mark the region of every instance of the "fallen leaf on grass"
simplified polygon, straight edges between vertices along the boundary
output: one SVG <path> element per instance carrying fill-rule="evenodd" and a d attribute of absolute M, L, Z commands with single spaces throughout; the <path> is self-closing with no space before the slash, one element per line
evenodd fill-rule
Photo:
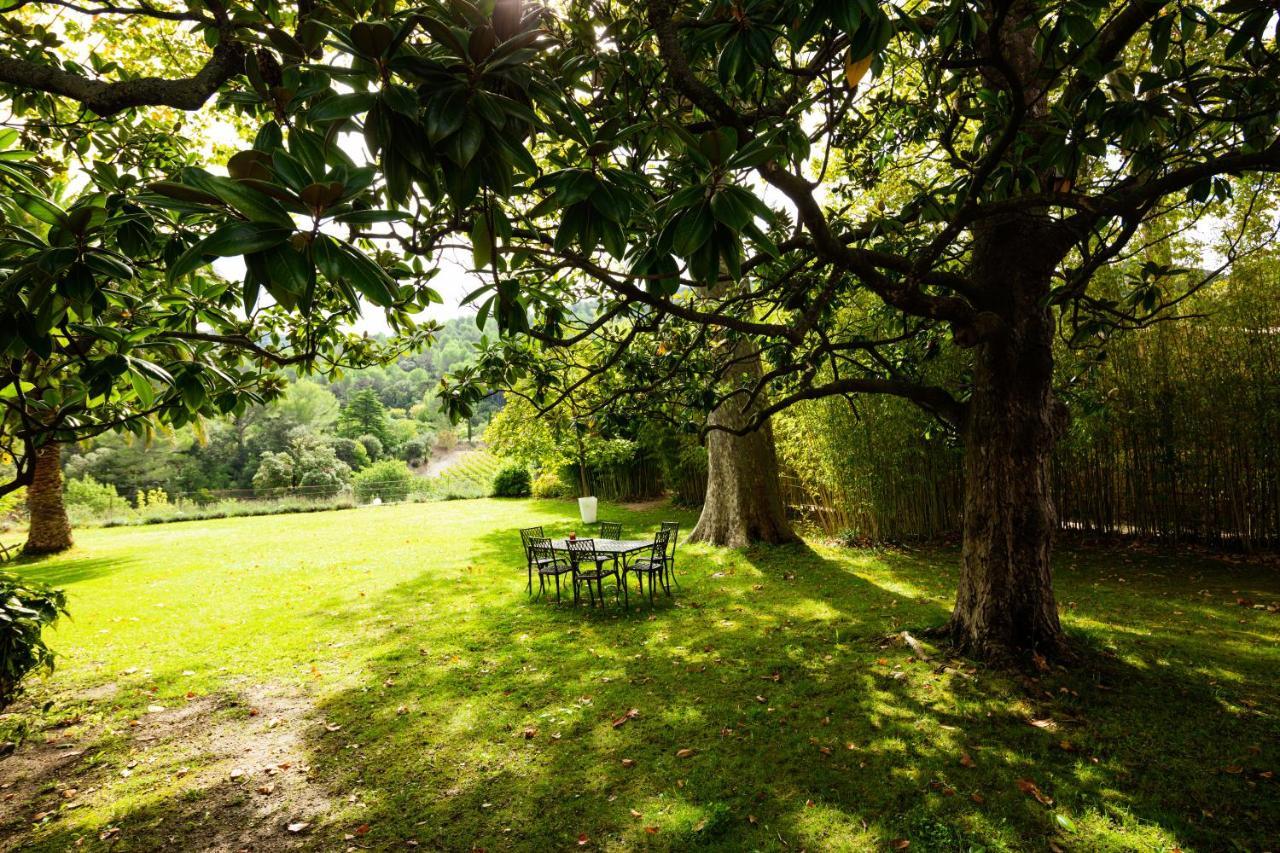
<path fill-rule="evenodd" d="M 1042 792 L 1032 780 L 1026 779 L 1020 779 L 1016 781 L 1019 789 L 1024 793 L 1034 797 L 1037 801 L 1046 806 L 1052 806 L 1053 800 Z"/>
<path fill-rule="evenodd" d="M 967 751 L 963 751 L 960 758 L 960 764 L 965 767 L 974 767 L 975 763 L 971 756 Z"/>
<path fill-rule="evenodd" d="M 368 834 L 370 830 L 369 824 L 365 823 L 358 826 L 353 832 L 358 836 L 362 836 Z"/>
<path fill-rule="evenodd" d="M 265 784 L 260 786 L 256 790 L 258 794 L 265 795 L 271 795 L 274 791 L 274 784 Z"/>
<path fill-rule="evenodd" d="M 522 733 L 523 737 L 527 740 L 532 739 L 538 734 L 538 729 L 535 727 L 529 727 L 524 729 Z"/>
<path fill-rule="evenodd" d="M 690 757 L 696 754 L 696 749 L 690 748 L 681 748 L 676 753 L 676 757 L 681 758 L 685 758 Z"/>
<path fill-rule="evenodd" d="M 635 760 L 629 758 L 625 758 L 621 760 L 622 767 L 627 768 L 633 768 L 636 764 Z"/>
<path fill-rule="evenodd" d="M 310 825 L 307 821 L 296 821 L 288 824 L 286 828 L 288 832 L 296 834 L 304 832 Z"/>
<path fill-rule="evenodd" d="M 645 826 L 645 832 L 649 834 L 656 834 L 660 829 L 656 826 Z"/>
<path fill-rule="evenodd" d="M 629 720 L 637 718 L 640 712 L 635 707 L 627 711 L 624 715 L 612 721 L 612 727 L 616 729 L 626 724 Z"/>
<path fill-rule="evenodd" d="M 577 841 L 578 846 L 585 846 L 591 842 L 589 838 L 585 833 L 578 836 Z"/>
<path fill-rule="evenodd" d="M 642 813 L 632 807 L 629 811 L 632 817 L 638 819 L 642 817 Z"/>
<path fill-rule="evenodd" d="M 910 848 L 910 840 L 903 838 L 891 840 L 891 849 L 896 850 L 904 850 Z"/>
<path fill-rule="evenodd" d="M 985 803 L 985 798 L 981 793 L 975 792 L 970 794 L 970 799 L 976 804 L 981 805 Z"/>

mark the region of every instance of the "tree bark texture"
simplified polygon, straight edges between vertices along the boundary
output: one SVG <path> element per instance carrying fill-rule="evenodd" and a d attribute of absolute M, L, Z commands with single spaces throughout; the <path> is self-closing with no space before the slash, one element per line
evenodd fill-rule
<path fill-rule="evenodd" d="M 797 539 L 787 519 L 781 492 L 775 444 L 770 424 L 766 422 L 758 429 L 742 436 L 717 429 L 708 431 L 706 442 L 708 457 L 707 491 L 699 521 L 687 540 L 731 547 L 742 547 L 754 542 L 783 543 Z M 742 428 L 757 410 L 754 406 L 741 412 L 741 396 L 722 402 L 708 417 L 708 424 Z M 753 353 L 734 366 L 734 380 L 753 380 L 762 374 L 758 353 Z M 734 354 L 736 358 L 750 344 L 740 343 Z"/>
<path fill-rule="evenodd" d="M 25 553 L 32 554 L 46 554 L 60 552 L 73 546 L 71 527 L 66 511 L 63 498 L 63 481 L 60 460 L 60 444 L 50 442 L 37 450 L 33 479 L 28 488 L 29 527 Z"/>
<path fill-rule="evenodd" d="M 1064 409 L 1052 394 L 1054 318 L 1044 304 L 1055 259 L 1044 247 L 1034 218 L 1022 217 L 985 226 L 976 234 L 971 272 L 994 298 L 990 307 L 1004 319 L 1007 329 L 975 346 L 972 390 L 963 425 L 965 489 L 961 580 L 948 631 L 955 646 L 966 655 L 988 660 L 1017 659 L 1036 653 L 1049 657 L 1066 652 L 1054 594 L 1050 562 L 1056 519 L 1050 480 L 1051 452 L 1065 422 Z"/>

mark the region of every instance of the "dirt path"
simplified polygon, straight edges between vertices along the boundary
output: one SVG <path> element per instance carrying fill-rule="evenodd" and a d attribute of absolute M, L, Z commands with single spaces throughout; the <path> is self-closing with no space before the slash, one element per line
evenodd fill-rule
<path fill-rule="evenodd" d="M 436 477 L 456 465 L 464 457 L 468 454 L 482 449 L 483 445 L 478 443 L 474 444 L 461 443 L 438 456 L 434 456 L 426 465 L 418 470 L 419 476 L 430 477 Z"/>

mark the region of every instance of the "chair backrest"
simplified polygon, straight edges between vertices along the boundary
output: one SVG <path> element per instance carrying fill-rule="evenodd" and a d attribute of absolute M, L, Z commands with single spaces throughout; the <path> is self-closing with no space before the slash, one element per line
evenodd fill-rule
<path fill-rule="evenodd" d="M 600 534 L 600 538 L 605 539 L 620 540 L 622 537 L 622 524 L 613 522 L 599 522 Z"/>
<path fill-rule="evenodd" d="M 528 540 L 528 546 L 532 560 L 549 561 L 555 562 L 557 558 L 550 538 L 534 536 Z"/>
<path fill-rule="evenodd" d="M 591 538 L 580 538 L 567 541 L 569 555 L 571 562 L 594 564 L 596 560 L 595 540 Z"/>
<path fill-rule="evenodd" d="M 536 527 L 525 528 L 520 530 L 521 540 L 527 556 L 531 555 L 531 540 L 544 537 L 543 526 L 534 526 Z"/>
<path fill-rule="evenodd" d="M 671 554 L 674 556 L 679 530 L 679 522 L 665 521 L 660 524 L 660 530 L 665 531 L 669 533 L 669 538 Z"/>
<path fill-rule="evenodd" d="M 666 558 L 668 546 L 672 536 L 671 531 L 664 526 L 655 533 L 652 551 L 654 557 Z"/>

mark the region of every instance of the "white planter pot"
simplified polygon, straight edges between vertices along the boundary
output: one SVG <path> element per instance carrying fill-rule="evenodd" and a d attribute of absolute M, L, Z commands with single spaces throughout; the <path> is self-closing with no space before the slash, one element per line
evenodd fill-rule
<path fill-rule="evenodd" d="M 578 502 L 580 511 L 581 519 L 584 524 L 591 524 L 595 523 L 597 517 L 598 499 L 593 496 L 588 497 L 579 497 Z"/>

